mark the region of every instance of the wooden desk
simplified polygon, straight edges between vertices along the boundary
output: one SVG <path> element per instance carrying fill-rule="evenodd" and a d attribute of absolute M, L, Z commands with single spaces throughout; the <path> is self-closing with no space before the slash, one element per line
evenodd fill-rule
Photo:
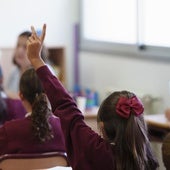
<path fill-rule="evenodd" d="M 170 121 L 167 120 L 164 114 L 156 114 L 154 115 L 145 115 L 144 117 L 148 126 L 148 130 L 149 136 L 151 141 L 162 142 L 164 138 L 170 131 Z"/>
<path fill-rule="evenodd" d="M 151 141 L 162 142 L 164 138 L 170 131 L 170 121 L 167 120 L 164 114 L 155 114 L 151 115 L 144 115 L 144 118 L 146 122 L 148 127 L 148 131 L 149 137 Z M 97 126 L 97 109 L 93 109 L 95 110 L 87 111 L 84 116 L 85 117 L 85 121 L 87 124 L 89 126 L 96 132 L 98 133 L 99 132 Z"/>
<path fill-rule="evenodd" d="M 148 125 L 150 125 L 163 129 L 170 130 L 170 121 L 168 121 L 164 114 L 157 114 L 153 115 L 145 115 L 144 117 Z"/>

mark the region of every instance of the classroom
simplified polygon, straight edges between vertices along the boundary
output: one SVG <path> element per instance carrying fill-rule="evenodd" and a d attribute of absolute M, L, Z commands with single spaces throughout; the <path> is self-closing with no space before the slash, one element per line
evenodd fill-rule
<path fill-rule="evenodd" d="M 56 75 L 77 103 L 78 108 L 82 111 L 85 119 L 85 123 L 93 129 L 96 133 L 100 133 L 96 123 L 99 107 L 103 100 L 113 92 L 125 90 L 135 93 L 140 99 L 144 106 L 144 118 L 148 127 L 149 135 L 151 142 L 151 147 L 159 163 L 159 170 L 168 170 L 169 165 L 165 168 L 162 155 L 162 146 L 164 139 L 170 131 L 170 38 L 168 17 L 170 13 L 168 6 L 170 2 L 166 1 L 164 2 L 160 1 L 146 0 L 141 1 L 137 0 L 50 0 L 41 1 L 24 0 L 0 0 L 0 19 L 1 23 L 0 40 L 0 64 L 3 74 L 3 88 L 7 90 L 9 76 L 15 67 L 12 61 L 13 59 L 17 38 L 20 33 L 27 30 L 32 31 L 31 26 L 35 27 L 37 35 L 41 35 L 44 32 L 42 27 L 44 23 L 47 25 L 44 43 L 48 50 L 49 62 L 52 66 Z M 52 163 L 51 168 L 58 165 Z M 1 154 L 0 156 L 0 170 L 1 168 Z M 70 164 L 67 168 L 71 168 Z"/>

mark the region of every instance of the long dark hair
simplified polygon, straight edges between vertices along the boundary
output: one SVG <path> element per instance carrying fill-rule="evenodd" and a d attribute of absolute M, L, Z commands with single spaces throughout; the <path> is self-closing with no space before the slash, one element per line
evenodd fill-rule
<path fill-rule="evenodd" d="M 131 97 L 136 96 L 132 93 L 127 91 L 121 91 L 119 92 L 115 92 L 110 95 L 104 100 L 99 109 L 97 119 L 98 122 L 103 122 L 104 124 L 104 130 L 106 134 L 106 138 L 110 143 L 114 143 L 114 149 L 113 151 L 116 156 L 115 155 L 116 169 L 119 170 L 153 170 L 157 169 L 158 165 L 158 163 L 153 154 L 151 148 L 147 133 L 147 127 L 143 117 L 143 114 L 136 116 L 132 113 L 134 112 L 132 110 L 129 118 L 125 118 L 116 113 L 116 105 L 120 97 L 133 98 Z"/>
<path fill-rule="evenodd" d="M 45 94 L 41 83 L 34 69 L 32 68 L 27 70 L 22 74 L 20 81 L 20 91 L 23 95 L 23 96 L 32 106 L 32 112 L 31 116 L 32 120 L 32 128 L 34 136 L 40 141 L 43 142 L 52 138 L 53 137 L 51 127 L 48 121 L 49 117 L 51 113 L 49 108 L 47 98 Z"/>

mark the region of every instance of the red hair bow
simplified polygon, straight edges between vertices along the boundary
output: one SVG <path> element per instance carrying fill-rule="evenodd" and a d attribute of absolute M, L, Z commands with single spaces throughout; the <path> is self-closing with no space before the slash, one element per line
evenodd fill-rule
<path fill-rule="evenodd" d="M 125 118 L 129 118 L 129 117 L 131 113 L 132 110 L 136 116 L 138 116 L 143 113 L 144 109 L 143 105 L 139 99 L 135 96 L 131 97 L 133 98 L 120 97 L 118 101 L 116 106 L 116 110 L 117 114 L 119 114 L 121 116 Z"/>

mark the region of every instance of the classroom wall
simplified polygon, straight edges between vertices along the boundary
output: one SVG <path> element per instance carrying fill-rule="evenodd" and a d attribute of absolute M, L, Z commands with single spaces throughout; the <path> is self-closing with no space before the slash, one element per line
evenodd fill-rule
<path fill-rule="evenodd" d="M 72 89 L 73 82 L 74 78 L 73 71 L 73 32 L 75 21 L 75 16 L 77 17 L 76 10 L 77 12 L 76 0 L 43 0 L 45 1 L 37 0 L 0 0 L 0 21 L 1 25 L 0 34 L 0 64 L 3 66 L 5 75 L 5 80 L 12 68 L 12 64 L 7 61 L 11 61 L 12 50 L 15 46 L 18 34 L 26 30 L 30 29 L 30 25 L 34 25 L 36 29 L 41 29 L 44 22 L 47 24 L 47 32 L 46 36 L 45 43 L 48 47 L 55 46 L 61 46 L 65 47 L 66 51 L 66 71 L 67 85 L 68 89 Z"/>
<path fill-rule="evenodd" d="M 81 51 L 79 55 L 80 59 L 80 81 L 82 86 L 89 87 L 98 90 L 100 95 L 101 101 L 110 91 L 117 90 L 129 90 L 134 92 L 142 97 L 149 94 L 154 98 L 161 98 L 161 101 L 157 100 L 154 104 L 153 112 L 157 113 L 159 112 L 163 112 L 166 107 L 170 106 L 170 87 L 167 86 L 170 80 L 170 62 L 165 62 L 143 59 L 138 59 L 133 57 L 113 55 L 85 52 Z"/>
<path fill-rule="evenodd" d="M 51 46 L 66 46 L 66 72 L 68 89 L 72 90 L 74 83 L 74 29 L 74 24 L 79 22 L 80 18 L 79 11 L 79 0 L 56 0 L 42 1 L 38 0 L 34 1 L 12 0 L 14 1 L 6 0 L 0 0 L 0 19 L 1 23 L 0 40 L 0 63 L 5 69 L 6 75 L 12 67 L 8 66 L 12 52 L 7 49 L 14 47 L 16 40 L 18 34 L 25 29 L 29 29 L 29 26 L 33 24 L 40 29 L 45 20 L 47 24 L 47 35 L 45 41 L 46 45 Z M 88 87 L 97 90 L 99 93 L 101 101 L 111 90 L 119 90 L 126 89 L 134 91 L 141 96 L 149 94 L 155 98 L 162 98 L 162 102 L 157 102 L 155 108 L 156 112 L 163 111 L 166 107 L 170 106 L 170 93 L 168 87 L 168 83 L 170 79 L 170 62 L 165 62 L 143 59 L 137 59 L 134 57 L 102 54 L 79 51 L 79 68 L 80 84 L 84 87 Z M 37 14 L 37 12 L 42 14 L 38 17 L 32 14 Z M 34 4 L 36 10 L 32 10 L 32 4 Z M 42 4 L 42 9 L 38 8 L 39 4 Z M 51 12 L 47 11 L 48 8 Z M 22 13 L 25 11 L 24 16 Z M 45 14 L 43 17 L 43 11 Z"/>
<path fill-rule="evenodd" d="M 124 55 L 122 56 L 114 54 L 110 54 L 94 53 L 80 50 L 79 55 L 79 62 L 80 66 L 79 67 L 80 83 L 82 87 L 94 89 L 99 92 L 100 100 L 101 101 L 111 92 L 117 90 L 129 90 L 134 92 L 145 101 L 145 109 L 147 113 L 163 113 L 166 108 L 170 106 L 170 61 L 168 62 L 163 61 L 159 60 L 154 60 L 154 56 L 152 59 L 140 59 L 134 56 L 128 56 Z M 149 99 L 152 99 L 150 106 L 146 105 Z M 77 0 L 77 4 L 81 3 Z M 78 17 L 78 21 L 81 19 Z"/>

